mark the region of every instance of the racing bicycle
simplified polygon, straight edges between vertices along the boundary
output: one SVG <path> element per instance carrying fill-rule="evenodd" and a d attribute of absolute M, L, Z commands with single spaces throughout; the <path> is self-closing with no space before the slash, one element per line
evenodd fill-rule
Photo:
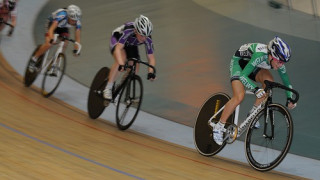
<path fill-rule="evenodd" d="M 139 59 L 134 58 L 130 58 L 124 66 L 125 72 L 123 75 L 119 84 L 114 84 L 112 91 L 112 99 L 108 100 L 104 99 L 103 95 L 103 91 L 107 85 L 108 79 L 108 75 L 110 70 L 108 67 L 104 67 L 99 70 L 95 76 L 90 87 L 88 98 L 88 113 L 90 118 L 95 119 L 99 117 L 103 113 L 104 109 L 112 102 L 116 107 L 116 121 L 117 127 L 121 130 L 126 130 L 132 125 L 136 118 L 138 114 L 142 102 L 143 94 L 143 87 L 142 80 L 140 76 L 136 74 L 137 66 L 139 64 L 143 64 L 153 69 L 153 73 L 156 74 L 156 69 L 151 65 Z M 120 65 L 119 70 L 122 68 Z"/>
<path fill-rule="evenodd" d="M 240 124 L 238 120 L 240 105 L 238 105 L 234 113 L 229 118 L 225 126 L 226 130 L 224 133 L 224 141 L 222 145 L 217 145 L 213 139 L 213 130 L 214 124 L 218 122 L 220 118 L 225 105 L 231 98 L 225 93 L 217 93 L 212 95 L 202 106 L 198 114 L 194 128 L 194 139 L 196 148 L 201 155 L 208 156 L 212 156 L 218 153 L 228 144 L 232 143 L 245 132 L 247 132 L 245 138 L 245 149 L 246 157 L 250 165 L 255 169 L 259 171 L 268 171 L 278 166 L 287 154 L 290 148 L 293 136 L 293 122 L 290 114 L 286 107 L 280 104 L 272 102 L 273 88 L 278 88 L 293 92 L 296 98 L 292 100 L 293 104 L 297 102 L 299 98 L 299 93 L 296 91 L 278 83 L 265 80 L 266 87 L 265 91 L 268 95 L 256 110 L 249 114 L 245 120 Z M 255 94 L 250 91 L 246 91 L 247 94 Z M 255 126 L 258 121 L 261 127 Z"/>
<path fill-rule="evenodd" d="M 38 59 L 35 64 L 35 68 L 30 70 L 31 57 L 28 62 L 25 70 L 24 83 L 26 87 L 29 87 L 35 80 L 42 71 L 43 73 L 43 77 L 41 89 L 41 92 L 44 97 L 48 97 L 52 95 L 58 87 L 64 75 L 66 66 L 66 57 L 63 52 L 64 44 L 65 46 L 65 41 L 69 41 L 78 45 L 78 49 L 75 54 L 79 54 L 81 50 L 81 44 L 72 39 L 65 36 L 60 36 L 56 33 L 54 36 L 54 43 L 58 39 L 60 40 L 57 48 L 55 52 L 50 55 L 49 54 L 53 46 L 49 49 L 42 55 Z M 34 51 L 31 56 L 32 57 L 37 51 L 41 45 L 39 45 Z"/>

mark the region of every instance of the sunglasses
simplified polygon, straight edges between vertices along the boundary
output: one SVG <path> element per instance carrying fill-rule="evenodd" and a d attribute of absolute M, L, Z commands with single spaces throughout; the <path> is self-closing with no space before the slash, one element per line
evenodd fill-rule
<path fill-rule="evenodd" d="M 278 64 L 282 66 L 284 63 L 284 62 L 277 59 L 272 56 L 272 60 L 273 60 Z"/>

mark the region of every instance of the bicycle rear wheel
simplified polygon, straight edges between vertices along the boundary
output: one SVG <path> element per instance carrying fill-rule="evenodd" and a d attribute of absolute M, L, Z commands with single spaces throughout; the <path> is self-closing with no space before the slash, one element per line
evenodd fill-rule
<path fill-rule="evenodd" d="M 230 98 L 227 94 L 223 93 L 215 93 L 217 94 L 213 94 L 209 99 L 208 98 L 202 106 L 199 113 L 198 114 L 195 125 L 194 126 L 194 137 L 195 145 L 199 153 L 205 156 L 211 156 L 216 154 L 222 150 L 226 144 L 226 142 L 225 142 L 221 145 L 216 144 L 214 140 L 213 139 L 212 129 L 210 125 L 208 123 L 209 119 L 220 109 L 230 100 Z M 234 112 L 229 118 L 227 121 L 226 127 L 227 129 L 228 125 L 232 124 L 234 120 Z M 220 119 L 222 112 L 217 115 L 217 117 L 212 121 L 218 122 Z"/>
<path fill-rule="evenodd" d="M 105 101 L 102 96 L 102 93 L 107 83 L 107 78 L 110 70 L 108 67 L 104 67 L 100 69 L 95 76 L 90 87 L 88 98 L 88 105 L 87 103 L 88 113 L 90 118 L 95 119 L 99 117 L 103 112 L 105 108 L 104 101 Z"/>
<path fill-rule="evenodd" d="M 130 79 L 128 81 L 123 88 L 120 93 L 120 95 L 118 100 L 116 99 L 117 103 L 116 114 L 116 119 L 117 127 L 121 130 L 125 130 L 129 128 L 135 120 L 138 114 L 142 102 L 143 94 L 143 87 L 141 78 L 139 76 L 135 75 Z"/>
<path fill-rule="evenodd" d="M 51 63 L 47 68 L 44 74 L 43 80 L 42 83 L 42 94 L 44 97 L 48 97 L 52 95 L 56 90 L 61 82 L 63 76 L 64 76 L 66 65 L 66 59 L 64 54 L 60 53 L 58 56 L 55 64 L 54 65 L 52 61 Z"/>
<path fill-rule="evenodd" d="M 259 171 L 268 171 L 278 166 L 285 157 L 288 152 L 290 148 L 293 136 L 293 122 L 290 114 L 286 108 L 282 105 L 278 104 L 270 104 L 266 111 L 265 109 L 259 112 L 256 117 L 251 123 L 247 132 L 245 145 L 246 155 L 248 161 L 253 168 Z M 254 125 L 258 120 L 260 124 L 260 128 L 256 129 Z"/>
<path fill-rule="evenodd" d="M 43 55 L 39 57 L 37 61 L 35 67 L 36 67 L 36 71 L 35 69 L 32 73 L 29 69 L 30 64 L 31 60 L 31 59 L 39 48 L 40 48 L 41 45 L 39 45 L 33 52 L 26 66 L 24 80 L 24 84 L 27 88 L 28 87 L 34 82 L 41 70 L 41 68 L 43 60 Z"/>

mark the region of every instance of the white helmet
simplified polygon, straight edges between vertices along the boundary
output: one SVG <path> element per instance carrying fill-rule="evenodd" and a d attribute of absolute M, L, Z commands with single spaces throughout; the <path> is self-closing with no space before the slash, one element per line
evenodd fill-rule
<path fill-rule="evenodd" d="M 291 50 L 288 44 L 286 43 L 281 39 L 277 36 L 275 38 L 270 41 L 268 45 L 268 49 L 270 52 L 273 58 L 274 58 L 286 63 L 287 62 L 290 60 L 291 54 Z"/>
<path fill-rule="evenodd" d="M 142 15 L 139 16 L 141 17 L 136 18 L 134 24 L 134 26 L 137 31 L 140 35 L 146 36 L 150 36 L 153 30 L 153 26 L 150 20 L 146 17 Z"/>
<path fill-rule="evenodd" d="M 78 6 L 74 5 L 69 5 L 67 9 L 67 13 L 69 18 L 73 20 L 80 20 L 82 14 L 80 8 Z"/>

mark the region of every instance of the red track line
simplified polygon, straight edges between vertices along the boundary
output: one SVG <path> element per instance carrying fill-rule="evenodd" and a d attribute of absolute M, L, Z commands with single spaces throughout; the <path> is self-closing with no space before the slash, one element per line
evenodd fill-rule
<path fill-rule="evenodd" d="M 96 130 L 109 135 L 123 140 L 129 142 L 136 144 L 152 149 L 169 154 L 177 157 L 195 162 L 201 164 L 216 168 L 222 170 L 230 172 L 255 179 L 262 179 L 257 177 L 242 173 L 230 170 L 230 169 L 220 167 L 216 166 L 190 158 L 172 153 L 171 152 L 156 148 L 152 146 L 147 145 L 139 142 L 133 141 L 129 139 L 118 136 L 104 130 L 86 124 L 78 121 L 58 112 L 51 109 L 30 99 L 24 95 L 15 91 L 15 90 L 11 88 L 2 82 L 0 80 L 0 85 L 4 88 L 8 90 L 10 92 L 27 101 L 46 110 L 50 112 L 58 115 L 66 119 L 88 127 L 92 129 Z"/>

